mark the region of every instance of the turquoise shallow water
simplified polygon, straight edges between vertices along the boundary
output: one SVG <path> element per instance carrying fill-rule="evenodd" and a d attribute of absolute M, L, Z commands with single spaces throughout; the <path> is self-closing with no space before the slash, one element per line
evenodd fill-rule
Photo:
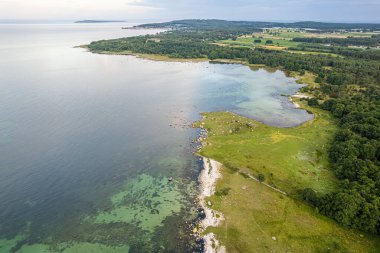
<path fill-rule="evenodd" d="M 282 94 L 292 94 L 301 87 L 279 71 L 271 73 L 262 69 L 253 71 L 246 66 L 229 64 L 155 62 L 128 56 L 95 55 L 74 47 L 94 40 L 137 35 L 155 31 L 133 30 L 122 30 L 118 24 L 66 24 L 20 25 L 0 25 L 0 252 L 189 252 L 195 240 L 186 234 L 187 224 L 197 215 L 193 200 L 197 193 L 196 179 L 201 168 L 199 161 L 192 153 L 193 149 L 191 142 L 197 136 L 197 130 L 188 126 L 199 117 L 199 112 L 229 110 L 269 124 L 286 127 L 299 124 L 311 118 L 307 112 L 296 109 Z M 170 183 L 168 177 L 174 177 Z"/>

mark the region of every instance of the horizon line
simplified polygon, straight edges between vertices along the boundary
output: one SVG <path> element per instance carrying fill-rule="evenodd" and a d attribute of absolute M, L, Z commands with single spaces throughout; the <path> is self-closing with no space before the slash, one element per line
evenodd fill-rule
<path fill-rule="evenodd" d="M 20 22 L 25 22 L 25 24 L 29 23 L 33 23 L 42 22 L 46 23 L 50 22 L 54 23 L 59 22 L 71 22 L 87 20 L 106 21 L 114 21 L 114 20 L 126 22 L 131 21 L 143 21 L 166 22 L 184 20 L 213 20 L 234 21 L 238 21 L 259 22 L 285 23 L 310 22 L 330 23 L 361 24 L 380 24 L 380 21 L 362 20 L 343 21 L 333 20 L 287 20 L 283 19 L 279 20 L 263 19 L 233 19 L 211 18 L 174 18 L 170 19 L 166 18 L 144 18 L 122 19 L 116 19 L 98 18 L 94 18 L 72 19 L 74 18 L 66 19 L 34 19 L 25 18 L 21 19 L 0 19 L 0 23 L 18 23 L 23 24 Z"/>

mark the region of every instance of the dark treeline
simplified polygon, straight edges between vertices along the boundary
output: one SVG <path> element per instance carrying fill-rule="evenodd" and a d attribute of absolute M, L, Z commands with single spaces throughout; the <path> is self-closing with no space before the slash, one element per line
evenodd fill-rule
<path fill-rule="evenodd" d="M 361 46 L 372 47 L 376 47 L 380 45 L 380 35 L 374 35 L 370 37 L 359 37 L 337 38 L 315 38 L 301 37 L 293 38 L 293 41 L 298 42 L 310 43 L 329 44 L 341 46 Z"/>
<path fill-rule="evenodd" d="M 339 119 L 339 129 L 331 146 L 329 151 L 329 155 L 332 163 L 332 168 L 337 176 L 342 182 L 339 189 L 335 192 L 318 198 L 314 204 L 319 208 L 321 212 L 333 218 L 344 225 L 371 232 L 380 234 L 380 172 L 379 168 L 380 150 L 380 109 L 379 104 L 380 94 L 378 88 L 374 87 L 368 87 L 364 95 L 328 100 L 321 105 L 322 108 L 331 111 L 332 114 Z"/>
<path fill-rule="evenodd" d="M 365 50 L 357 48 L 353 48 L 337 46 L 328 46 L 320 44 L 308 43 L 304 43 L 300 44 L 296 47 L 290 47 L 287 49 L 294 51 L 309 51 L 326 53 L 337 54 L 348 57 L 357 58 L 361 58 L 371 60 L 380 60 L 380 50 L 376 49 L 365 49 Z"/>
<path fill-rule="evenodd" d="M 135 53 L 152 54 L 161 54 L 176 58 L 211 58 L 209 59 L 224 58 L 230 59 L 239 58 L 246 58 L 249 49 L 236 49 L 228 47 L 223 48 L 219 46 L 212 44 L 214 41 L 227 39 L 236 35 L 232 32 L 195 32 L 177 31 L 175 32 L 168 32 L 157 35 L 150 35 L 119 39 L 93 42 L 88 46 L 92 52 L 107 51 L 119 52 L 126 51 L 131 51 Z"/>
<path fill-rule="evenodd" d="M 302 194 L 302 198 L 317 208 L 322 213 L 334 219 L 343 225 L 374 233 L 380 234 L 380 86 L 380 63 L 377 51 L 368 50 L 353 50 L 345 48 L 336 48 L 339 52 L 347 57 L 335 57 L 327 55 L 295 54 L 283 51 L 279 51 L 256 48 L 220 46 L 214 43 L 221 39 L 231 38 L 244 29 L 240 28 L 223 30 L 220 27 L 214 31 L 208 29 L 194 31 L 184 30 L 174 31 L 153 35 L 94 42 L 89 45 L 89 49 L 94 52 L 101 52 L 105 51 L 116 52 L 128 51 L 136 53 L 161 54 L 171 57 L 221 59 L 241 59 L 253 64 L 264 64 L 268 66 L 301 73 L 307 71 L 314 72 L 317 76 L 315 81 L 321 85 L 319 89 L 304 88 L 309 92 L 315 95 L 315 98 L 308 100 L 309 105 L 319 107 L 330 112 L 339 122 L 339 128 L 329 150 L 329 155 L 332 169 L 340 181 L 338 190 L 330 194 L 320 196 L 311 189 L 305 189 Z M 332 53 L 322 45 L 307 43 L 312 47 Z M 369 56 L 375 51 L 376 57 Z"/>
<path fill-rule="evenodd" d="M 310 71 L 318 75 L 315 81 L 322 83 L 321 88 L 325 93 L 331 97 L 337 97 L 343 95 L 346 91 L 346 86 L 350 84 L 364 85 L 378 83 L 380 79 L 380 63 L 377 61 L 373 61 L 362 59 L 357 59 L 333 57 L 326 55 L 301 55 L 278 51 L 262 49 L 257 49 L 250 51 L 248 58 L 249 63 L 254 64 L 264 64 L 271 67 L 276 67 L 283 68 L 286 70 L 302 72 L 306 71 Z"/>

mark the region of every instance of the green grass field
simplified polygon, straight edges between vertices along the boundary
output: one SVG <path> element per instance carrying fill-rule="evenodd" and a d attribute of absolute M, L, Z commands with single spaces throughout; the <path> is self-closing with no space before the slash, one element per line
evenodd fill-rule
<path fill-rule="evenodd" d="M 287 50 L 292 47 L 296 47 L 302 43 L 292 41 L 293 38 L 300 37 L 305 37 L 328 38 L 328 37 L 335 38 L 346 38 L 350 36 L 353 37 L 369 37 L 376 33 L 350 33 L 346 32 L 336 33 L 309 33 L 305 32 L 289 31 L 286 29 L 275 29 L 272 31 L 268 31 L 264 33 L 256 33 L 248 35 L 244 35 L 239 37 L 234 40 L 231 39 L 219 41 L 215 44 L 222 46 L 241 47 L 259 47 L 268 49 L 273 50 L 285 50 L 290 53 L 301 54 L 326 55 L 337 57 L 343 57 L 336 54 L 314 51 L 309 51 Z M 271 40 L 274 44 L 267 44 L 267 40 Z M 254 40 L 261 40 L 261 43 L 254 43 Z"/>
<path fill-rule="evenodd" d="M 297 37 L 317 37 L 324 38 L 333 37 L 338 38 L 357 37 L 369 37 L 378 33 L 370 32 L 352 32 L 320 33 L 316 33 L 293 31 L 285 29 L 272 29 L 272 32 L 268 31 L 264 33 L 253 33 L 256 37 L 260 36 L 278 38 L 282 38 L 291 39 Z"/>
<path fill-rule="evenodd" d="M 273 127 L 227 112 L 205 113 L 202 121 L 195 124 L 208 130 L 208 136 L 199 154 L 212 158 L 224 164 L 222 171 L 223 178 L 217 182 L 216 192 L 224 194 L 216 194 L 210 198 L 213 208 L 222 212 L 226 220 L 220 227 L 207 229 L 216 234 L 218 239 L 226 246 L 228 252 L 377 252 L 380 247 L 380 239 L 343 228 L 333 221 L 321 215 L 311 207 L 299 201 L 299 192 L 306 187 L 310 187 L 320 194 L 330 192 L 338 185 L 334 176 L 328 169 L 326 149 L 336 129 L 332 117 L 325 111 L 309 108 L 302 105 L 315 114 L 315 119 L 295 128 L 281 128 Z M 238 171 L 249 173 L 255 177 L 263 173 L 266 182 L 286 192 L 288 196 L 282 194 L 246 176 Z"/>
<path fill-rule="evenodd" d="M 266 44 L 267 40 L 272 40 L 273 42 L 272 46 L 289 47 L 294 47 L 298 45 L 299 44 L 298 42 L 294 42 L 288 39 L 282 38 L 275 39 L 270 38 L 252 38 L 252 36 L 240 36 L 242 37 L 238 37 L 235 41 L 233 40 L 223 40 L 219 42 L 224 44 L 231 45 L 237 45 L 250 47 L 257 46 L 269 46 Z M 254 39 L 260 39 L 262 43 L 254 43 Z"/>
<path fill-rule="evenodd" d="M 306 51 L 301 51 L 291 50 L 287 50 L 287 52 L 298 54 L 303 54 L 320 55 L 325 55 L 335 57 L 342 57 L 343 59 L 343 56 L 338 55 L 338 54 L 322 52 Z"/>
<path fill-rule="evenodd" d="M 211 144 L 202 149 L 201 154 L 207 157 L 213 158 L 230 167 L 248 171 L 254 175 L 262 174 L 267 178 L 267 182 L 294 196 L 305 187 L 311 187 L 321 193 L 325 193 L 335 188 L 335 178 L 328 169 L 326 150 L 335 130 L 332 117 L 325 111 L 309 108 L 317 116 L 314 120 L 293 128 L 281 128 L 268 126 L 237 115 L 226 113 L 219 113 L 203 114 L 207 118 L 203 121 L 210 134 L 206 142 Z"/>

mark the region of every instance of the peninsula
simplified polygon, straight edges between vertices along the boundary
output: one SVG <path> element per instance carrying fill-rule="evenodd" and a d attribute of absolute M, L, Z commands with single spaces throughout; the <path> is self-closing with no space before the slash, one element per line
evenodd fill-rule
<path fill-rule="evenodd" d="M 197 153 L 207 158 L 207 167 L 220 163 L 217 173 L 221 174 L 216 184 L 213 195 L 204 197 L 202 203 L 224 217 L 217 227 L 206 227 L 200 230 L 210 251 L 253 252 L 377 252 L 380 247 L 380 101 L 380 24 L 349 24 L 310 22 L 284 23 L 211 20 L 180 20 L 171 22 L 141 25 L 140 28 L 167 28 L 171 31 L 158 34 L 93 42 L 86 46 L 91 52 L 105 54 L 134 55 L 160 60 L 208 60 L 244 64 L 254 68 L 260 67 L 280 69 L 307 85 L 300 90 L 301 94 L 290 99 L 316 116 L 313 120 L 292 128 L 280 128 L 271 126 L 228 112 L 212 112 L 204 113 L 201 120 L 193 125 L 204 130 L 206 137 L 201 139 L 202 147 Z"/>

